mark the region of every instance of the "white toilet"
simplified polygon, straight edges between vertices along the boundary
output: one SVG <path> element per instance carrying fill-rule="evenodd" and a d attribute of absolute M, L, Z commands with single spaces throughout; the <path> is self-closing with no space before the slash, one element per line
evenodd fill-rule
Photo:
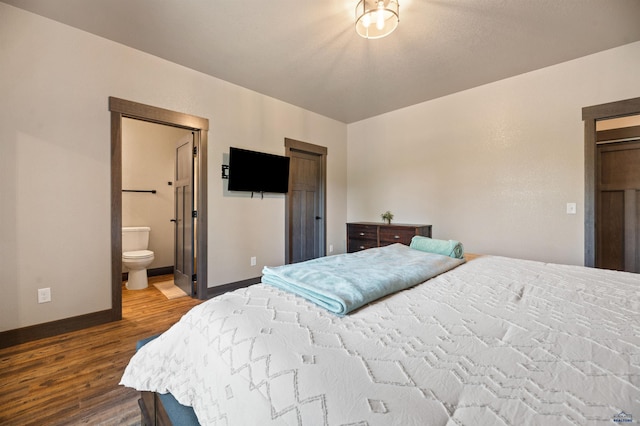
<path fill-rule="evenodd" d="M 147 250 L 149 239 L 150 227 L 122 227 L 122 248 L 123 252 L 122 257 L 123 266 L 129 271 L 128 276 L 128 281 L 125 287 L 130 290 L 136 290 L 143 289 L 148 287 L 147 268 L 154 260 L 154 255 L 153 251 Z"/>

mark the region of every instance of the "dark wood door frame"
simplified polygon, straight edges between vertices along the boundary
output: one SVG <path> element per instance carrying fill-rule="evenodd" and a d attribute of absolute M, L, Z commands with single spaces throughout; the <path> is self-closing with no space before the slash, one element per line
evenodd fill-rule
<path fill-rule="evenodd" d="M 318 209 L 321 214 L 322 218 L 320 236 L 321 241 L 320 256 L 326 255 L 326 164 L 327 148 L 322 146 L 312 144 L 291 139 L 285 137 L 285 142 L 286 156 L 291 156 L 292 151 L 296 151 L 314 154 L 320 156 L 320 180 L 321 204 Z M 292 190 L 286 195 L 285 210 L 285 263 L 290 264 L 292 260 L 291 246 L 292 230 L 293 224 L 291 219 L 290 210 L 292 203 Z"/>
<path fill-rule="evenodd" d="M 582 109 L 582 118 L 584 122 L 585 185 L 585 223 L 584 227 L 585 233 L 584 239 L 585 247 L 584 262 L 586 266 L 594 267 L 596 263 L 596 241 L 597 205 L 598 201 L 596 184 L 598 180 L 596 159 L 597 155 L 597 144 L 596 121 L 627 116 L 640 114 L 640 97 L 626 100 L 586 107 Z"/>
<path fill-rule="evenodd" d="M 122 261 L 122 240 L 121 236 L 122 216 L 122 117 L 187 129 L 200 134 L 197 159 L 198 163 L 197 183 L 198 187 L 196 206 L 198 213 L 197 246 L 197 269 L 198 273 L 197 282 L 198 298 L 207 299 L 207 136 L 209 128 L 209 123 L 208 119 L 142 104 L 109 96 L 109 110 L 111 114 L 111 231 L 112 281 L 112 320 L 116 321 L 122 319 Z"/>

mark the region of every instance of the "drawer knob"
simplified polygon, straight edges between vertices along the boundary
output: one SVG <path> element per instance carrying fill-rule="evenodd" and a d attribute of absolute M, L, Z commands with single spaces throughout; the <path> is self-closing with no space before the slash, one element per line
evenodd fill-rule
<path fill-rule="evenodd" d="M 366 234 L 364 232 L 360 232 L 359 234 L 360 236 L 364 236 Z"/>
<path fill-rule="evenodd" d="M 361 249 L 362 249 L 366 248 L 363 246 L 358 247 Z"/>
<path fill-rule="evenodd" d="M 400 236 L 399 235 L 395 235 L 394 238 L 396 239 L 400 239 Z"/>

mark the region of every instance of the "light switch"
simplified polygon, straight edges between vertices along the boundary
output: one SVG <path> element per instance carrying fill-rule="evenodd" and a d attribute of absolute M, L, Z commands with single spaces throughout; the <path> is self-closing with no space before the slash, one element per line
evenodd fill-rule
<path fill-rule="evenodd" d="M 567 203 L 566 208 L 566 213 L 569 214 L 576 214 L 577 212 L 577 204 L 575 203 Z"/>

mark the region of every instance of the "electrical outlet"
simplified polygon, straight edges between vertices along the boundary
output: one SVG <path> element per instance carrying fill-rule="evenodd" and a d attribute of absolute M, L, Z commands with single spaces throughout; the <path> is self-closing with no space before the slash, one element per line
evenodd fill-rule
<path fill-rule="evenodd" d="M 51 289 L 49 288 L 40 288 L 42 289 L 38 289 L 38 303 L 44 303 L 51 302 Z"/>
<path fill-rule="evenodd" d="M 329 253 L 332 253 L 334 249 L 332 244 L 330 244 L 329 247 Z"/>
<path fill-rule="evenodd" d="M 250 258 L 250 265 L 252 266 L 256 266 L 257 260 L 255 256 L 254 256 Z"/>

